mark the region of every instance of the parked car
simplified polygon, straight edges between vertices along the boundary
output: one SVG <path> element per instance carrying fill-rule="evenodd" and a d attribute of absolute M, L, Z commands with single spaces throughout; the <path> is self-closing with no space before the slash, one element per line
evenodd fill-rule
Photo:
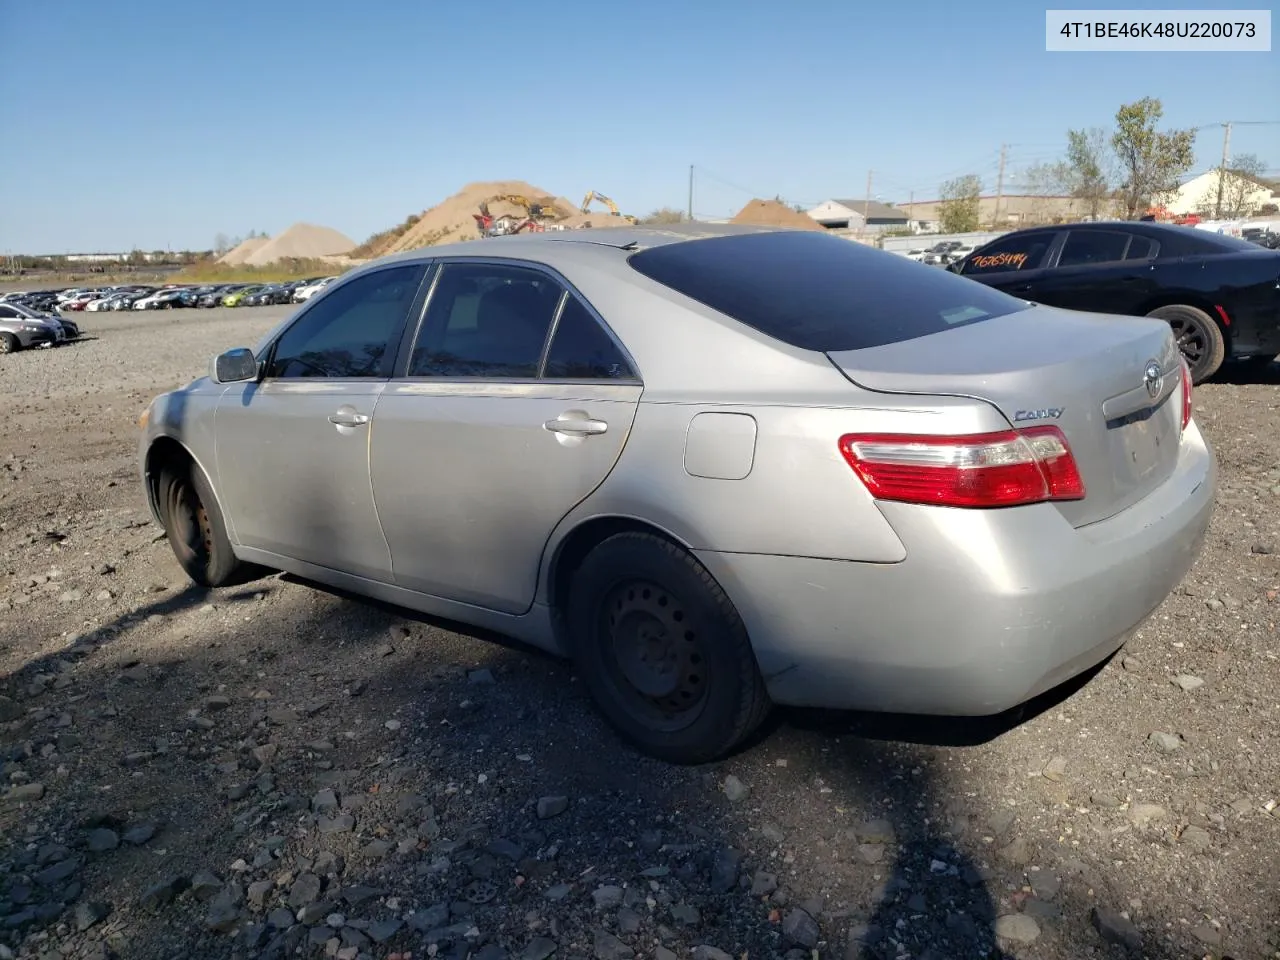
<path fill-rule="evenodd" d="M 229 307 L 236 307 L 241 306 L 246 297 L 251 296 L 262 289 L 262 285 L 252 285 L 240 287 L 236 290 L 231 292 L 223 297 L 222 306 Z"/>
<path fill-rule="evenodd" d="M 292 298 L 294 302 L 305 302 L 324 289 L 337 278 L 335 277 L 325 277 L 308 284 L 302 286 L 295 290 Z"/>
<path fill-rule="evenodd" d="M 51 347 L 66 338 L 60 327 L 50 320 L 29 317 L 15 311 L 12 304 L 0 305 L 0 353 L 13 353 L 19 350 L 40 347 Z"/>
<path fill-rule="evenodd" d="M 1198 555 L 1214 503 L 1216 462 L 1192 417 L 1190 378 L 1167 322 L 1056 310 L 828 234 L 703 225 L 552 232 L 427 248 L 368 264 L 334 282 L 250 349 L 232 349 L 212 359 L 209 376 L 155 399 L 141 418 L 140 469 L 149 505 L 186 573 L 201 586 L 230 584 L 259 565 L 390 603 L 495 630 L 570 657 L 601 710 L 622 733 L 655 757 L 694 763 L 725 755 L 761 722 L 772 703 L 946 715 L 985 715 L 1006 710 L 1109 658 L 1178 583 Z"/>
<path fill-rule="evenodd" d="M 56 342 L 62 342 L 77 339 L 81 334 L 80 326 L 71 320 L 56 313 L 35 310 L 22 303 L 11 302 L 0 306 L 0 317 L 7 317 L 11 319 L 25 319 L 45 323 L 53 327 L 58 336 Z"/>
<path fill-rule="evenodd" d="M 1280 351 L 1280 253 L 1227 235 L 1159 223 L 1116 221 L 1024 229 L 1009 233 L 981 247 L 949 269 L 971 279 L 1019 297 L 1047 305 L 1118 315 L 1159 317 L 1171 325 L 1197 384 L 1212 376 L 1226 359 L 1249 359 L 1268 364 Z"/>

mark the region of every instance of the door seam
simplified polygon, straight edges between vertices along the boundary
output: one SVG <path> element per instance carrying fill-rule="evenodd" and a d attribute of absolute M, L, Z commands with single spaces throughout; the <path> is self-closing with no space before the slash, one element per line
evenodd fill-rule
<path fill-rule="evenodd" d="M 380 535 L 386 549 L 391 584 L 398 586 L 394 562 L 394 558 L 381 516 L 377 498 L 372 469 L 372 442 L 376 421 L 376 410 L 388 385 L 384 383 L 382 388 L 376 392 L 372 409 L 370 415 L 366 437 L 366 471 L 371 499 Z"/>

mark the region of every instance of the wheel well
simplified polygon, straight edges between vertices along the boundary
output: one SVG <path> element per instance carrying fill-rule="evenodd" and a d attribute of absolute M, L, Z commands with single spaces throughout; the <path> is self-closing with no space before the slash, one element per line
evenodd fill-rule
<path fill-rule="evenodd" d="M 647 533 L 668 541 L 683 549 L 688 549 L 685 545 L 663 530 L 646 522 L 627 517 L 599 517 L 586 522 L 573 530 L 560 544 L 557 548 L 550 567 L 548 602 L 558 622 L 564 601 L 567 597 L 572 576 L 592 549 L 610 537 L 623 532 Z"/>
<path fill-rule="evenodd" d="M 1158 308 L 1176 305 L 1194 307 L 1206 313 L 1214 322 L 1222 333 L 1229 352 L 1231 341 L 1231 331 L 1229 326 L 1223 323 L 1222 319 L 1213 303 L 1195 295 L 1175 294 L 1169 293 L 1154 298 L 1143 306 L 1141 313 L 1146 316 Z"/>
<path fill-rule="evenodd" d="M 162 471 L 166 468 L 180 469 L 189 468 L 194 464 L 194 459 L 190 454 L 177 440 L 161 436 L 148 449 L 145 465 L 145 473 L 148 495 L 158 516 L 159 510 L 159 478 Z"/>

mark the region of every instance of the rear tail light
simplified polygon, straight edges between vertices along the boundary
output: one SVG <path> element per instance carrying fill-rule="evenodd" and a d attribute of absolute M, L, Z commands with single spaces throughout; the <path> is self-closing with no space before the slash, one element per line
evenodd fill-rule
<path fill-rule="evenodd" d="M 1057 500 L 1077 500 L 1085 498 L 1085 487 L 1064 434 L 1057 427 L 1047 426 L 964 436 L 852 434 L 840 438 L 839 450 L 875 499 L 958 507 L 1003 507 Z"/>
<path fill-rule="evenodd" d="M 1190 422 L 1192 415 L 1192 395 L 1193 389 L 1192 376 L 1187 362 L 1183 358 L 1181 366 L 1182 405 L 1181 430 L 1185 431 Z"/>

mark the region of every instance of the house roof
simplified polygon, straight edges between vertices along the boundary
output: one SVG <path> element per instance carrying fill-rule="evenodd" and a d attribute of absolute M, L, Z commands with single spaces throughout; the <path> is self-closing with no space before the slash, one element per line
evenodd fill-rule
<path fill-rule="evenodd" d="M 894 219 L 907 220 L 907 213 L 895 207 L 878 201 L 871 201 L 852 199 L 835 199 L 831 201 L 861 215 L 866 207 L 867 217 L 874 219 Z"/>

